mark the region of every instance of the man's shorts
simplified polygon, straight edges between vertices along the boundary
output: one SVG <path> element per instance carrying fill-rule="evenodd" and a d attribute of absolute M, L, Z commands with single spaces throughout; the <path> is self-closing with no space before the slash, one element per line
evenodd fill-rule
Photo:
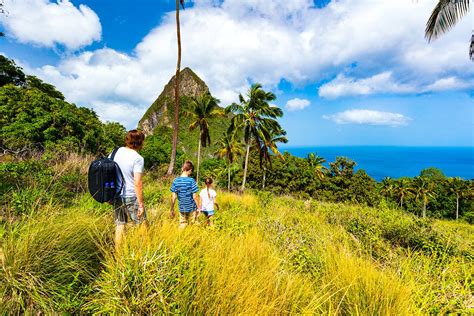
<path fill-rule="evenodd" d="M 145 209 L 144 212 L 140 218 L 138 218 L 138 202 L 136 197 L 117 197 L 114 201 L 113 205 L 114 209 L 114 220 L 116 225 L 122 225 L 126 224 L 130 219 L 135 224 L 139 224 L 146 220 L 146 213 Z"/>

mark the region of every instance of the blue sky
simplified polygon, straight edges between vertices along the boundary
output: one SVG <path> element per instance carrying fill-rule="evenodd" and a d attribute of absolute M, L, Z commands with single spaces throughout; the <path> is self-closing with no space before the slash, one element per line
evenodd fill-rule
<path fill-rule="evenodd" d="M 197 0 L 187 3 L 187 9 L 182 11 L 183 67 L 189 66 L 208 83 L 212 93 L 219 98 L 224 106 L 236 100 L 239 92 L 245 92 L 251 82 L 259 82 L 277 94 L 276 105 L 284 109 L 283 126 L 287 131 L 291 146 L 345 145 L 474 146 L 474 63 L 469 61 L 467 54 L 473 16 L 464 18 L 450 33 L 430 44 L 423 39 L 424 24 L 437 0 L 341 0 L 337 1 L 285 0 Z M 1 19 L 1 27 L 8 36 L 0 41 L 0 52 L 15 60 L 26 70 L 57 86 L 71 102 L 94 109 L 103 120 L 118 120 L 128 128 L 133 128 L 173 74 L 176 61 L 174 1 L 138 0 L 134 2 L 119 0 L 76 0 L 68 1 L 28 0 L 19 1 L 5 0 L 8 16 Z"/>

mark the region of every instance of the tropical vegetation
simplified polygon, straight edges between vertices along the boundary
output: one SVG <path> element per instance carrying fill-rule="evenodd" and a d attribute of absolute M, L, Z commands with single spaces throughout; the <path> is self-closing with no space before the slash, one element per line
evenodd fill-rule
<path fill-rule="evenodd" d="M 251 87 L 247 95 L 227 108 L 228 115 L 219 118 L 228 127 L 220 139 L 213 136 L 213 125 L 205 123 L 211 114 L 223 111 L 209 94 L 189 105 L 189 123 L 199 131 L 198 139 L 215 146 L 214 157 L 202 160 L 199 179 L 211 175 L 216 181 L 221 209 L 216 215 L 214 229 L 195 224 L 182 232 L 168 216 L 170 179 L 166 176 L 173 145 L 172 134 L 159 132 L 147 138 L 141 152 L 146 162 L 144 197 L 150 225 L 130 229 L 125 241 L 116 253 L 112 240 L 113 224 L 110 205 L 97 203 L 87 193 L 87 169 L 92 160 L 122 143 L 125 130 L 119 123 L 102 123 L 92 110 L 69 103 L 55 87 L 26 74 L 9 59 L 1 59 L 0 82 L 0 144 L 3 150 L 0 157 L 0 310 L 6 314 L 205 314 L 380 314 L 393 315 L 442 314 L 470 314 L 472 307 L 472 261 L 474 257 L 474 181 L 447 177 L 435 167 L 422 170 L 417 178 L 374 180 L 346 156 L 328 163 L 315 153 L 301 159 L 281 150 L 277 145 L 288 140 L 278 121 L 283 111 L 270 104 L 276 97 L 257 84 Z M 195 153 L 176 149 L 176 163 L 195 157 Z M 232 193 L 239 186 L 247 192 Z"/>

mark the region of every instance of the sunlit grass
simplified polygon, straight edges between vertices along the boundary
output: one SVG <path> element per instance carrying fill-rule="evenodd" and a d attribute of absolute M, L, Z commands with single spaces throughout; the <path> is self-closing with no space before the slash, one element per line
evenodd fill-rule
<path fill-rule="evenodd" d="M 78 196 L 72 207 L 65 209 L 46 208 L 11 226 L 5 226 L 2 239 L 2 310 L 12 313 L 41 311 L 48 313 L 63 311 L 108 314 L 155 314 L 166 313 L 199 314 L 284 314 L 288 313 L 346 315 L 411 315 L 433 313 L 468 313 L 472 302 L 472 226 L 442 221 L 424 221 L 394 210 L 307 201 L 258 193 L 240 195 L 218 191 L 221 209 L 217 213 L 214 227 L 207 227 L 202 217 L 199 225 L 192 225 L 183 230 L 178 229 L 177 219 L 169 219 L 169 184 L 155 179 L 146 181 L 145 192 L 149 226 L 128 227 L 126 237 L 118 252 L 114 251 L 110 241 L 114 229 L 110 205 L 99 205 L 86 195 Z"/>

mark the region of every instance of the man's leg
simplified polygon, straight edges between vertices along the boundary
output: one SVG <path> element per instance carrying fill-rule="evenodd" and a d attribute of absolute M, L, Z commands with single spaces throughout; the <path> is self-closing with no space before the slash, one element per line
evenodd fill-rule
<path fill-rule="evenodd" d="M 113 203 L 114 209 L 114 219 L 116 228 L 115 229 L 115 239 L 114 237 L 115 245 L 115 250 L 118 251 L 121 244 L 123 240 L 123 237 L 125 233 L 125 229 L 127 221 L 128 220 L 126 206 L 122 198 L 120 197 L 116 199 L 115 199 Z"/>
<path fill-rule="evenodd" d="M 115 232 L 115 249 L 117 253 L 119 249 L 122 242 L 125 231 L 125 224 L 119 224 L 121 225 L 116 225 Z"/>

